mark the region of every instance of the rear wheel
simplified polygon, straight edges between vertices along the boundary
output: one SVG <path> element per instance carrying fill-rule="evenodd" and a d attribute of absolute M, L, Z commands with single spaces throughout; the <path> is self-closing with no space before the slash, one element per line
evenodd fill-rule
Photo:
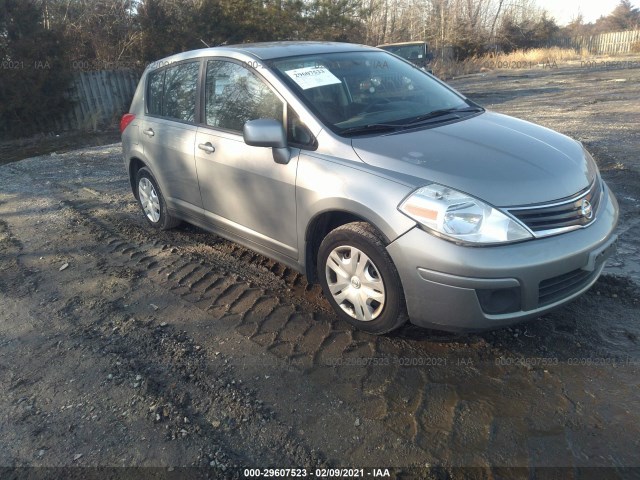
<path fill-rule="evenodd" d="M 141 168 L 137 174 L 137 197 L 142 210 L 149 224 L 154 228 L 161 230 L 165 230 L 173 228 L 180 223 L 179 219 L 169 214 L 164 199 L 156 181 L 150 171 L 146 168 Z"/>
<path fill-rule="evenodd" d="M 375 334 L 382 334 L 398 328 L 406 322 L 407 318 L 404 296 L 400 280 L 396 268 L 387 252 L 381 236 L 370 224 L 363 222 L 354 222 L 339 227 L 329 233 L 321 243 L 318 255 L 318 276 L 326 297 L 341 318 L 360 329 Z"/>

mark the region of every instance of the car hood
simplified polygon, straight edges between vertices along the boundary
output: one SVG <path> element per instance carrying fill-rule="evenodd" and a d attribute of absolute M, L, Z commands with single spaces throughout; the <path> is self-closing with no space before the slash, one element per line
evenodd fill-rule
<path fill-rule="evenodd" d="M 413 177 L 413 182 L 425 184 L 433 182 L 448 186 L 474 196 L 496 206 L 512 206 L 546 202 L 570 196 L 589 186 L 597 174 L 596 166 L 581 145 L 568 137 L 546 128 L 515 118 L 488 111 L 480 115 L 457 122 L 433 128 L 373 137 L 352 139 L 352 146 L 362 161 L 375 167 Z"/>

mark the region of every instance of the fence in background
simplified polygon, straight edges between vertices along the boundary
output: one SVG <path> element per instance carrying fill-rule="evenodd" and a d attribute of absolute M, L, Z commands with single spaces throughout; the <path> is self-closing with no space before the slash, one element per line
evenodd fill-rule
<path fill-rule="evenodd" d="M 635 30 L 631 31 L 626 31 L 606 33 L 595 35 L 585 35 L 573 37 L 560 37 L 552 39 L 546 46 L 556 46 L 564 48 L 572 48 L 579 52 L 586 51 L 590 54 L 595 55 L 610 55 L 630 53 L 640 53 L 640 30 Z"/>
<path fill-rule="evenodd" d="M 122 114 L 128 111 L 132 99 L 139 79 L 139 73 L 129 69 L 79 72 L 74 75 L 74 80 L 69 92 L 69 96 L 74 105 L 60 117 L 52 119 L 53 126 L 57 131 L 74 130 L 96 130 L 103 127 L 117 125 Z"/>

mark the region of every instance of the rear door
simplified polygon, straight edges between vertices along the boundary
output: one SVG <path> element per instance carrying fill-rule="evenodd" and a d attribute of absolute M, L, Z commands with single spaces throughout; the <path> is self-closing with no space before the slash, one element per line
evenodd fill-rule
<path fill-rule="evenodd" d="M 178 209 L 183 213 L 196 218 L 202 218 L 202 202 L 198 185 L 194 152 L 197 129 L 197 86 L 200 70 L 200 59 L 176 63 L 148 74 L 147 89 L 147 111 L 141 124 L 140 130 L 145 155 L 155 176 L 159 183 L 170 209 L 174 210 Z"/>
<path fill-rule="evenodd" d="M 200 190 L 207 220 L 237 237 L 297 260 L 296 206 L 295 183 L 299 149 L 292 148 L 291 160 L 287 165 L 275 164 L 271 148 L 247 146 L 243 141 L 242 130 L 245 121 L 260 118 L 270 118 L 283 121 L 285 114 L 285 103 L 269 84 L 252 69 L 238 62 L 225 59 L 211 59 L 206 62 L 203 101 L 203 117 L 205 126 L 201 126 L 197 133 L 195 154 Z"/>

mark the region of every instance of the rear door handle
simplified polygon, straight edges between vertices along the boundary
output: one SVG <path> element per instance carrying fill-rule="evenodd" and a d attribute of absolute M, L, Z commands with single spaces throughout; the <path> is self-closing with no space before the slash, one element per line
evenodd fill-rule
<path fill-rule="evenodd" d="M 151 128 L 148 129 L 143 131 L 144 134 L 150 137 L 153 137 L 155 134 L 154 130 Z"/>
<path fill-rule="evenodd" d="M 198 148 L 206 152 L 207 153 L 212 153 L 216 150 L 215 149 L 211 143 L 209 142 L 205 143 L 202 143 L 198 144 Z"/>

